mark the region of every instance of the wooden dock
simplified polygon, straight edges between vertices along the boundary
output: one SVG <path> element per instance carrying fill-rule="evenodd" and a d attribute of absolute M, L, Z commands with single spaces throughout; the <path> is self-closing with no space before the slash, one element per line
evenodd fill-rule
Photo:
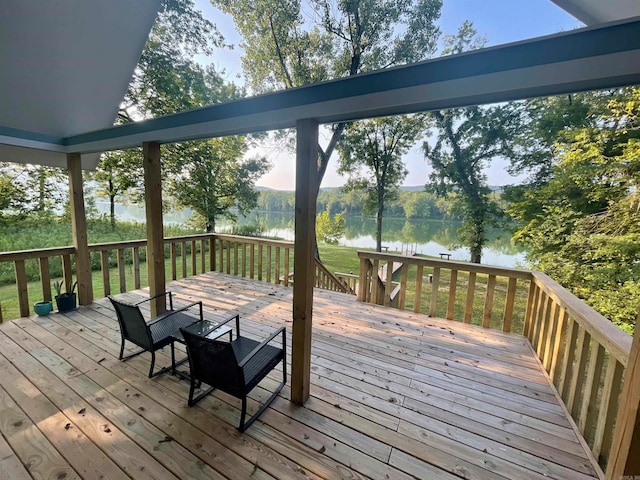
<path fill-rule="evenodd" d="M 290 404 L 288 388 L 245 434 L 236 432 L 239 401 L 218 392 L 191 409 L 185 405 L 189 385 L 168 374 L 148 380 L 149 354 L 144 354 L 124 363 L 117 360 L 120 338 L 115 316 L 105 298 L 71 313 L 21 319 L 0 325 L 0 473 L 2 479 L 366 479 L 542 479 L 583 480 L 597 478 L 599 472 L 525 337 L 357 302 L 352 295 L 315 290 L 311 398 L 302 408 Z M 240 311 L 246 334 L 257 339 L 283 324 L 291 334 L 292 289 L 218 273 L 209 273 L 170 283 L 170 288 L 182 301 L 203 300 L 206 318 L 216 320 Z M 254 400 L 262 400 L 277 380 L 277 371 L 252 394 Z M 148 292 L 139 290 L 121 296 L 141 300 Z M 159 356 L 158 366 L 168 365 L 168 350 Z"/>

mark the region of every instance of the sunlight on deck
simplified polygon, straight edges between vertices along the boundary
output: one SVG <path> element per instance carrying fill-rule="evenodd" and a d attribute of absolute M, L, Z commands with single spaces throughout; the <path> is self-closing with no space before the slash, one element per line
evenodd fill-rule
<path fill-rule="evenodd" d="M 311 399 L 302 408 L 289 403 L 289 385 L 245 435 L 235 431 L 240 401 L 218 392 L 191 409 L 185 405 L 189 385 L 168 374 L 148 380 L 149 354 L 144 354 L 125 363 L 117 360 L 120 338 L 115 316 L 105 298 L 71 313 L 21 319 L 0 326 L 0 367 L 5 373 L 0 380 L 0 440 L 0 452 L 16 473 L 14 478 L 36 478 L 44 471 L 68 475 L 64 478 L 232 478 L 246 478 L 505 479 L 597 479 L 596 470 L 526 339 L 516 335 L 356 302 L 354 296 L 315 290 Z M 257 338 L 283 324 L 291 331 L 291 289 L 212 272 L 169 284 L 180 302 L 203 300 L 206 319 L 219 320 L 239 311 L 246 334 Z M 264 381 L 251 395 L 250 412 L 276 386 L 278 371 Z M 141 290 L 121 295 L 124 299 L 142 299 L 148 292 Z M 158 366 L 169 365 L 168 351 L 158 357 Z"/>

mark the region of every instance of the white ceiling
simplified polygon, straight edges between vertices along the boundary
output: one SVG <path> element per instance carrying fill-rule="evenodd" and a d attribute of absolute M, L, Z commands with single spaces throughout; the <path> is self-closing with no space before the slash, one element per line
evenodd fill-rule
<path fill-rule="evenodd" d="M 593 25 L 640 16 L 640 0 L 550 0 L 570 14 L 587 25 Z"/>
<path fill-rule="evenodd" d="M 61 137 L 108 127 L 112 125 L 159 8 L 160 0 L 1 0 L 0 5 L 0 126 Z"/>

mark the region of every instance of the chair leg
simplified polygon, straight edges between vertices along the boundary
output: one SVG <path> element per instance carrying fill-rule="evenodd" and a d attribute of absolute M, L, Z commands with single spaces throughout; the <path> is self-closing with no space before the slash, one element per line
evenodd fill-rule
<path fill-rule="evenodd" d="M 273 401 L 280 392 L 286 383 L 286 366 L 283 365 L 283 380 L 278 386 L 272 394 L 249 419 L 245 423 L 246 409 L 246 395 L 242 400 L 242 410 L 241 414 L 240 423 L 238 429 L 240 432 L 244 432 L 266 409 Z"/>
<path fill-rule="evenodd" d="M 155 351 L 151 351 L 151 363 L 149 373 L 149 378 L 152 378 L 153 376 L 153 372 L 155 361 Z"/>
<path fill-rule="evenodd" d="M 122 360 L 123 360 L 123 356 L 125 345 L 125 340 L 126 339 L 122 338 L 121 345 L 121 347 L 119 355 L 119 359 Z"/>
<path fill-rule="evenodd" d="M 122 356 L 122 353 L 119 358 L 119 359 L 123 361 L 126 361 L 147 351 L 148 350 L 142 349 L 126 356 Z M 124 348 L 124 344 L 122 347 L 122 352 Z"/>
<path fill-rule="evenodd" d="M 200 381 L 195 379 L 191 378 L 190 385 L 189 397 L 188 402 L 188 406 L 193 406 L 206 396 L 215 390 L 215 388 L 211 387 L 204 391 L 194 398 L 193 396 L 195 389 L 200 387 L 201 383 Z"/>
<path fill-rule="evenodd" d="M 240 421 L 238 429 L 241 433 L 242 432 L 250 425 L 245 425 L 245 421 L 247 404 L 247 399 L 246 394 L 242 399 L 242 407 L 241 412 Z"/>

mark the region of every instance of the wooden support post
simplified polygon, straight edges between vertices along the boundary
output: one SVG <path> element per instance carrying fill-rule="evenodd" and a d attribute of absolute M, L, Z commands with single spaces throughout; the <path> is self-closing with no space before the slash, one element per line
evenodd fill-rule
<path fill-rule="evenodd" d="M 83 189 L 83 184 L 81 164 L 81 155 L 77 153 L 67 154 L 67 162 L 69 179 L 70 197 L 70 206 L 72 229 L 73 243 L 75 250 L 76 272 L 76 277 L 78 284 L 78 301 L 80 305 L 90 305 L 93 301 L 93 292 L 91 268 L 90 254 L 88 249 L 87 230 Z"/>
<path fill-rule="evenodd" d="M 147 236 L 147 262 L 150 296 L 158 295 L 166 291 L 164 252 L 164 243 L 162 201 L 161 174 L 160 144 L 155 142 L 144 142 L 143 147 L 144 181 L 145 187 L 145 201 Z M 166 300 L 163 296 L 151 301 L 151 313 L 153 317 L 166 311 Z"/>
<path fill-rule="evenodd" d="M 627 367 L 624 376 L 624 382 L 618 412 L 611 451 L 606 476 L 606 480 L 618 480 L 622 478 L 640 478 L 640 426 L 640 328 L 636 328 Z M 640 326 L 640 315 L 635 324 Z"/>
<path fill-rule="evenodd" d="M 317 190 L 318 122 L 314 120 L 302 120 L 297 122 L 296 179 L 295 206 L 295 236 L 294 259 L 292 358 L 291 373 L 291 400 L 301 406 L 308 399 L 310 391 L 311 344 L 314 271 L 316 199 L 314 194 Z"/>

